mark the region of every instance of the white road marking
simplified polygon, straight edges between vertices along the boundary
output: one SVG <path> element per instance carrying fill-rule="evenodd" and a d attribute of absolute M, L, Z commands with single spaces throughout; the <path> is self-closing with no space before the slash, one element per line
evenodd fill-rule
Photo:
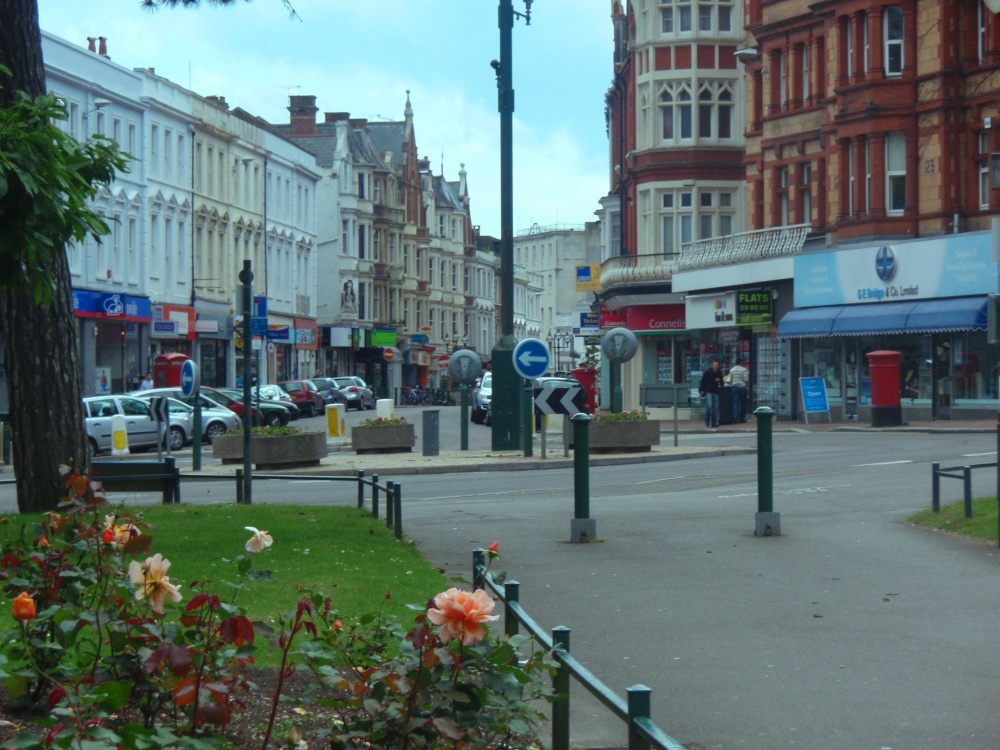
<path fill-rule="evenodd" d="M 854 467 L 864 467 L 883 466 L 914 463 L 912 460 L 901 460 L 897 461 L 880 462 L 863 464 L 858 465 L 854 465 Z"/>
<path fill-rule="evenodd" d="M 997 451 L 992 451 L 988 452 L 980 453 L 966 454 L 962 454 L 962 457 L 979 457 L 996 455 Z"/>

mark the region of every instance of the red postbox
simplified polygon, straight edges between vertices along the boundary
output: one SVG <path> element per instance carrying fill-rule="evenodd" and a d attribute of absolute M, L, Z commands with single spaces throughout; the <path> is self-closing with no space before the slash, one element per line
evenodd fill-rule
<path fill-rule="evenodd" d="M 898 426 L 902 424 L 901 403 L 901 352 L 888 350 L 868 352 L 871 389 L 872 419 L 872 427 Z"/>
<path fill-rule="evenodd" d="M 156 357 L 153 364 L 154 386 L 158 388 L 171 387 L 180 387 L 181 383 L 180 373 L 183 363 L 191 358 L 185 354 L 177 352 L 169 352 Z"/>
<path fill-rule="evenodd" d="M 586 407 L 586 411 L 591 414 L 595 414 L 597 407 L 597 392 L 596 371 L 594 368 L 580 367 L 571 370 L 571 376 L 583 385 L 582 386 L 587 399 Z"/>

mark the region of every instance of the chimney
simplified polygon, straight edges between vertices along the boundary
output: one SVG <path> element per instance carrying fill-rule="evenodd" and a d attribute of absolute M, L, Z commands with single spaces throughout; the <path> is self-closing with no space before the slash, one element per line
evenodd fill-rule
<path fill-rule="evenodd" d="M 316 134 L 316 115 L 319 110 L 316 106 L 316 97 L 312 95 L 294 95 L 289 97 L 290 103 L 288 109 L 290 113 L 290 133 L 291 137 L 302 136 L 311 136 Z"/>
<path fill-rule="evenodd" d="M 107 38 L 102 36 L 98 37 L 99 45 L 98 54 L 105 57 L 108 57 L 107 44 Z"/>
<path fill-rule="evenodd" d="M 216 95 L 211 95 L 206 97 L 206 100 L 224 109 L 229 109 L 228 105 L 224 96 Z"/>
<path fill-rule="evenodd" d="M 347 120 L 349 120 L 349 113 L 345 112 L 325 112 L 325 123 L 329 124 Z"/>
<path fill-rule="evenodd" d="M 366 118 L 349 118 L 349 124 L 352 129 L 365 130 L 367 129 L 367 122 L 368 122 Z"/>
<path fill-rule="evenodd" d="M 88 51 L 92 53 L 96 53 L 97 49 L 96 50 L 96 45 L 97 37 L 87 37 L 88 45 Z"/>

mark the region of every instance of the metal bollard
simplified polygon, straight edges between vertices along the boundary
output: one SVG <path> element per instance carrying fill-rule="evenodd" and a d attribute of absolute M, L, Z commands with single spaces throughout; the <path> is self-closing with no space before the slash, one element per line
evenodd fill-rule
<path fill-rule="evenodd" d="M 773 467 L 772 424 L 775 412 L 767 406 L 755 409 L 754 414 L 757 419 L 758 451 L 758 509 L 755 519 L 755 536 L 780 536 L 780 514 L 773 511 Z"/>
<path fill-rule="evenodd" d="M 377 473 L 373 473 L 371 477 L 372 491 L 372 504 L 373 508 L 377 508 L 379 501 L 379 491 L 378 480 L 379 478 Z M 377 512 L 376 515 L 377 518 Z"/>
<path fill-rule="evenodd" d="M 401 488 L 400 484 L 396 483 L 393 488 L 392 505 L 394 509 L 394 520 L 393 524 L 395 537 L 398 540 L 402 540 L 403 536 L 402 517 Z"/>
<path fill-rule="evenodd" d="M 571 543 L 584 543 L 596 540 L 596 520 L 590 518 L 589 495 L 589 425 L 592 417 L 584 413 L 579 413 L 572 416 L 570 420 L 573 424 L 574 434 L 574 517 L 571 523 Z"/>
<path fill-rule="evenodd" d="M 393 495 L 395 484 L 392 480 L 386 480 L 386 524 L 387 528 L 392 528 L 394 515 L 393 499 Z"/>
<path fill-rule="evenodd" d="M 552 727 L 551 744 L 552 750 L 570 750 L 570 682 L 571 674 L 569 668 L 560 663 L 552 679 L 554 693 L 562 698 L 553 704 L 551 719 Z M 569 653 L 570 649 L 570 629 L 562 626 L 552 628 L 552 637 L 553 649 Z"/>
<path fill-rule="evenodd" d="M 243 468 L 237 468 L 235 472 L 236 486 L 236 500 L 237 504 L 243 504 L 244 500 Z"/>
<path fill-rule="evenodd" d="M 357 506 L 359 509 L 364 507 L 364 478 L 365 474 L 364 470 L 357 470 Z"/>
<path fill-rule="evenodd" d="M 422 439 L 422 452 L 424 456 L 438 456 L 440 443 L 439 436 L 439 410 L 425 410 L 422 415 L 423 422 Z"/>
<path fill-rule="evenodd" d="M 644 740 L 635 729 L 634 720 L 638 718 L 651 718 L 651 689 L 641 684 L 627 688 L 628 736 L 628 750 L 648 750 L 650 744 Z"/>
<path fill-rule="evenodd" d="M 935 461 L 932 465 L 932 511 L 936 513 L 940 511 L 940 477 L 939 473 L 940 469 L 940 463 Z"/>
<path fill-rule="evenodd" d="M 964 510 L 965 518 L 972 518 L 972 497 L 971 466 L 963 466 L 963 488 Z"/>

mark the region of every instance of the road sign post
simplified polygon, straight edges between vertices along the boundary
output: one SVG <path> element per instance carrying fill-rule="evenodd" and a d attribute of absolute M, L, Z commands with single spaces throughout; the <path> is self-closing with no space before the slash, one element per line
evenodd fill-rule
<path fill-rule="evenodd" d="M 477 379 L 482 373 L 482 363 L 478 355 L 470 350 L 463 349 L 455 352 L 449 359 L 447 365 L 448 372 L 453 381 L 461 384 L 460 430 L 461 450 L 468 450 L 469 392 L 469 385 Z"/>
<path fill-rule="evenodd" d="M 184 397 L 189 399 L 194 398 L 194 413 L 192 453 L 192 468 L 196 471 L 201 471 L 202 423 L 202 416 L 200 400 L 200 375 L 198 365 L 192 360 L 186 360 L 181 366 L 180 380 L 181 390 Z"/>
<path fill-rule="evenodd" d="M 242 285 L 243 331 L 243 400 L 245 405 L 243 425 L 244 429 L 243 443 L 244 453 L 244 462 L 242 476 L 242 504 L 252 504 L 252 441 L 251 362 L 251 351 L 252 333 L 251 328 L 252 306 L 252 283 L 253 277 L 251 260 L 244 260 L 243 268 L 238 277 Z"/>
<path fill-rule="evenodd" d="M 530 338 L 520 341 L 515 347 L 513 353 L 513 363 L 515 371 L 523 378 L 527 380 L 533 380 L 543 375 L 548 369 L 551 359 L 550 353 L 546 344 L 539 339 Z M 524 392 L 530 390 L 530 383 L 526 383 L 521 393 L 522 435 L 525 458 L 532 455 L 531 398 Z M 494 401 L 497 393 L 494 389 Z"/>

